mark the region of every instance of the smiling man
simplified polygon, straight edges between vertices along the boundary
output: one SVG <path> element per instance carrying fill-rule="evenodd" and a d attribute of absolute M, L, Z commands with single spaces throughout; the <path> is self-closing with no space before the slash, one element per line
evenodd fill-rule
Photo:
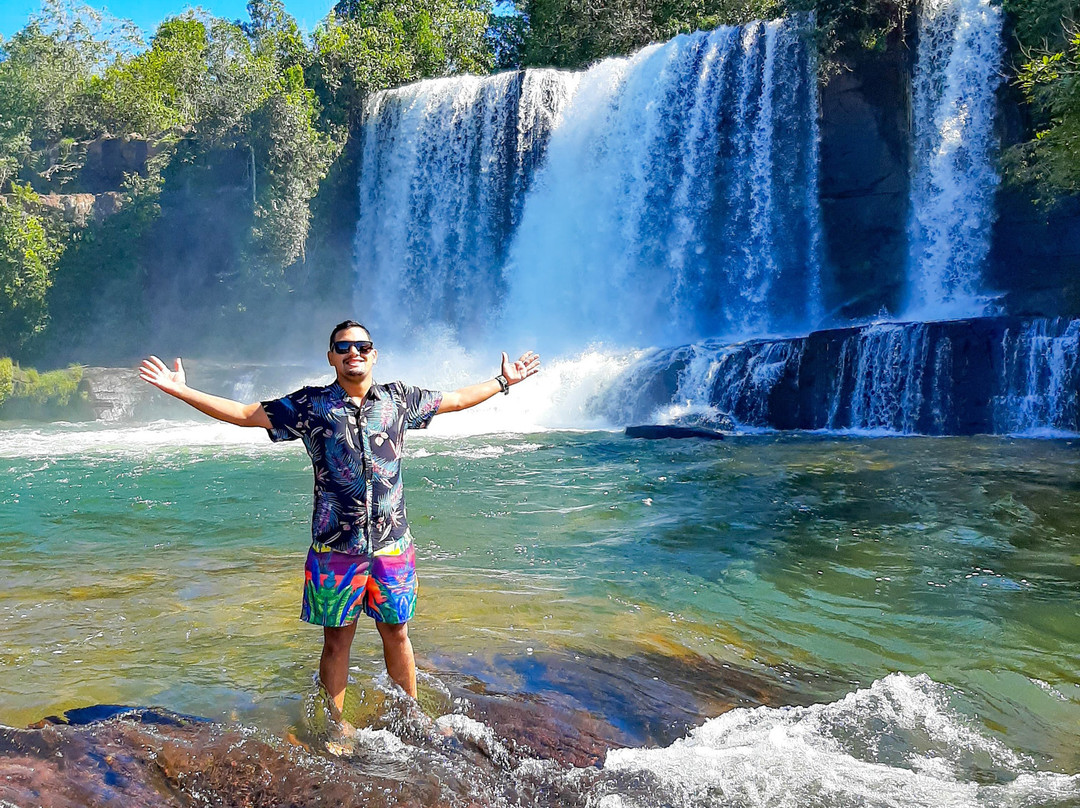
<path fill-rule="evenodd" d="M 279 399 L 246 404 L 204 393 L 188 386 L 180 358 L 171 370 L 154 355 L 141 365 L 140 378 L 224 423 L 268 429 L 271 441 L 302 439 L 311 459 L 315 477 L 311 548 L 307 557 L 301 619 L 324 627 L 324 638 L 319 675 L 340 719 L 348 676 L 349 653 L 360 614 L 372 616 L 381 638 L 388 675 L 410 696 L 416 698 L 416 670 L 407 625 L 415 610 L 417 587 L 413 541 L 407 521 L 400 465 L 405 431 L 427 427 L 434 415 L 471 408 L 539 371 L 540 357 L 530 350 L 512 364 L 503 352 L 500 374 L 491 380 L 445 393 L 408 386 L 400 382 L 377 384 L 372 375 L 379 356 L 367 328 L 349 319 L 333 328 L 327 358 L 337 377 L 327 386 L 305 387 Z"/>

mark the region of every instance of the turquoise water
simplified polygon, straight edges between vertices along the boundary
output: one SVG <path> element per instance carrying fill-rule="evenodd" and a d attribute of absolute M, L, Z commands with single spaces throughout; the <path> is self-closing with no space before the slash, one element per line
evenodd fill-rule
<path fill-rule="evenodd" d="M 957 722 L 1023 759 L 1032 771 L 1080 772 L 1075 742 L 1080 723 L 1080 465 L 1074 440 L 874 438 L 815 435 L 743 435 L 721 442 L 636 441 L 608 432 L 546 432 L 524 435 L 410 435 L 406 476 L 410 518 L 418 544 L 422 596 L 412 632 L 421 668 L 434 678 L 461 670 L 557 702 L 558 680 L 530 677 L 529 658 L 594 658 L 646 665 L 659 681 L 684 668 L 702 721 L 735 706 L 828 705 L 899 672 L 905 683 L 924 673 Z M 10 425 L 0 433 L 0 618 L 4 640 L 0 665 L 0 722 L 17 727 L 64 709 L 101 703 L 150 704 L 278 731 L 297 722 L 316 667 L 320 632 L 297 621 L 311 492 L 311 468 L 299 445 L 272 446 L 259 435 L 228 427 L 166 423 L 132 428 Z M 356 690 L 379 674 L 381 658 L 372 632 L 364 629 L 354 647 Z M 721 696 L 724 669 L 747 672 L 758 685 L 733 700 Z"/>

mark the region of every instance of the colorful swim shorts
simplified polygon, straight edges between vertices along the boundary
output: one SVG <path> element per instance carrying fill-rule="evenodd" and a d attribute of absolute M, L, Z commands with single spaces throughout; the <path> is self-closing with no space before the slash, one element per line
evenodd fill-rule
<path fill-rule="evenodd" d="M 314 547 L 309 550 L 305 568 L 305 582 L 301 619 L 312 624 L 334 627 L 348 625 L 365 613 L 379 622 L 397 624 L 407 622 L 414 615 L 418 585 L 415 572 L 415 550 L 410 541 L 406 547 L 388 548 L 389 552 L 372 556 L 358 556 L 326 550 L 318 552 Z"/>

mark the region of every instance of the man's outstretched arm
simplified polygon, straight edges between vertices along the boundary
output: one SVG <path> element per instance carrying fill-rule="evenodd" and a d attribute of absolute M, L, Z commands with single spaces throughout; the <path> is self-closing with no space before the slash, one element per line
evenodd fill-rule
<path fill-rule="evenodd" d="M 175 359 L 175 370 L 170 370 L 157 356 L 152 356 L 142 362 L 140 369 L 140 378 L 166 393 L 183 401 L 201 412 L 221 421 L 241 426 L 260 427 L 268 429 L 272 426 L 260 403 L 245 404 L 229 399 L 211 395 L 194 389 L 186 385 L 186 378 L 180 358 Z"/>
<path fill-rule="evenodd" d="M 469 386 L 444 394 L 442 401 L 437 413 L 453 412 L 470 408 L 490 398 L 501 391 L 502 387 L 496 379 Z M 507 354 L 502 352 L 501 374 L 506 380 L 508 385 L 513 385 L 538 372 L 540 365 L 540 356 L 529 350 L 513 363 L 509 362 Z"/>

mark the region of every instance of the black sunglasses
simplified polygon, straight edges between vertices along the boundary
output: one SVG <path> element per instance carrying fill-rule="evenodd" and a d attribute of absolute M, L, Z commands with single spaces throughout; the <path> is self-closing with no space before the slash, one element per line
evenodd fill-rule
<path fill-rule="evenodd" d="M 373 343 L 369 341 L 343 341 L 333 341 L 332 348 L 335 353 L 341 355 L 347 355 L 353 347 L 360 354 L 368 355 L 373 349 Z"/>

